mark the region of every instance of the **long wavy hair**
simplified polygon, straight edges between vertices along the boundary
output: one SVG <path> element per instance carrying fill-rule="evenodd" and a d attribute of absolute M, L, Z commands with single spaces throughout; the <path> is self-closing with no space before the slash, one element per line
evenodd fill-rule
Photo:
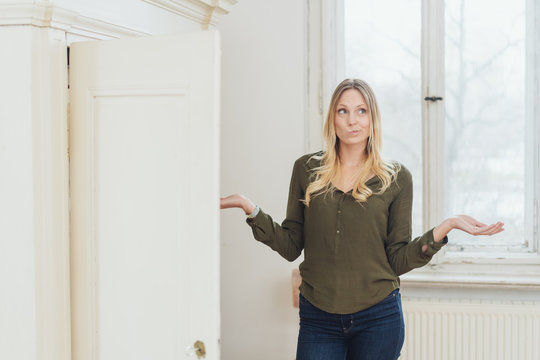
<path fill-rule="evenodd" d="M 333 192 L 336 188 L 333 184 L 338 180 L 341 173 L 341 165 L 339 157 L 339 151 L 340 141 L 336 134 L 334 121 L 338 103 L 342 94 L 348 89 L 355 89 L 361 93 L 367 103 L 367 110 L 370 121 L 370 133 L 365 151 L 368 159 L 357 171 L 354 177 L 354 185 L 352 194 L 356 201 L 360 203 L 366 202 L 369 197 L 375 193 L 365 184 L 369 179 L 369 174 L 374 173 L 381 181 L 382 185 L 375 194 L 383 194 L 395 179 L 400 169 L 399 163 L 386 160 L 381 157 L 382 144 L 381 123 L 381 118 L 378 105 L 373 90 L 365 81 L 357 79 L 344 79 L 336 88 L 331 99 L 323 130 L 323 134 L 325 141 L 325 151 L 314 154 L 308 160 L 315 159 L 321 161 L 321 165 L 312 169 L 311 181 L 306 190 L 305 197 L 302 201 L 308 207 L 313 197 Z"/>

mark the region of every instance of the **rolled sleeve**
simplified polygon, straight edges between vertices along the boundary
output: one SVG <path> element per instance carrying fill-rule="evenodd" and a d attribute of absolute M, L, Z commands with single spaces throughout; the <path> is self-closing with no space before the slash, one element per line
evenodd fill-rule
<path fill-rule="evenodd" d="M 294 165 L 290 183 L 286 217 L 280 225 L 274 221 L 270 215 L 266 213 L 260 208 L 253 217 L 246 218 L 246 222 L 251 228 L 255 239 L 265 244 L 277 252 L 283 257 L 289 261 L 293 261 L 299 257 L 304 247 L 304 233 L 303 229 L 304 223 L 304 209 L 305 205 L 301 202 L 304 196 L 304 192 L 302 184 L 302 176 L 304 172 L 304 165 L 301 157 L 296 161 Z"/>
<path fill-rule="evenodd" d="M 420 251 L 423 251 L 421 250 L 423 246 L 423 245 L 427 245 L 427 249 L 425 253 L 422 253 L 427 256 L 431 259 L 433 255 L 435 255 L 442 247 L 448 243 L 448 238 L 446 235 L 440 242 L 436 242 L 434 239 L 433 233 L 434 227 L 425 233 L 420 242 Z"/>

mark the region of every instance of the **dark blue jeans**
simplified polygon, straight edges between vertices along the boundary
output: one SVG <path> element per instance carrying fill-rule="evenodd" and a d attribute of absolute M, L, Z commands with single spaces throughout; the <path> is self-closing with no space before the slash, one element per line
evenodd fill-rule
<path fill-rule="evenodd" d="M 404 323 L 399 289 L 395 289 L 389 296 L 370 308 L 351 314 L 344 315 L 328 313 L 317 308 L 300 294 L 299 306 L 300 320 L 300 328 L 298 340 L 296 360 L 393 360 L 398 359 L 404 340 Z"/>

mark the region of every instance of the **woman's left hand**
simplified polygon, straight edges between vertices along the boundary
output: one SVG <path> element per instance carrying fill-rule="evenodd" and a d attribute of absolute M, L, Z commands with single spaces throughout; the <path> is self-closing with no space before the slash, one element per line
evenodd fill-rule
<path fill-rule="evenodd" d="M 453 218 L 453 228 L 461 230 L 475 236 L 480 235 L 487 235 L 491 236 L 504 230 L 504 223 L 498 222 L 493 224 L 487 225 L 467 215 L 458 215 Z"/>
<path fill-rule="evenodd" d="M 458 229 L 475 236 L 480 235 L 487 235 L 491 236 L 504 230 L 504 223 L 498 222 L 493 224 L 487 225 L 467 215 L 456 215 L 456 216 L 445 219 L 442 223 L 434 228 L 433 233 L 434 241 L 439 242 L 453 229 Z M 422 251 L 424 254 L 427 250 L 427 245 L 422 245 Z"/>

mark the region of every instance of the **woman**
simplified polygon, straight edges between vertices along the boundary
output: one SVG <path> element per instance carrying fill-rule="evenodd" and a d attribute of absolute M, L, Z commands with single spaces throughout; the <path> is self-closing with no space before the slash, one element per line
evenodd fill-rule
<path fill-rule="evenodd" d="M 411 241 L 411 220 L 413 189 L 411 172 L 401 163 L 381 159 L 381 121 L 378 106 L 372 89 L 363 80 L 347 79 L 338 85 L 333 94 L 324 128 L 326 150 L 305 155 L 296 160 L 291 178 L 286 218 L 279 226 L 270 216 L 241 194 L 234 194 L 221 199 L 221 208 L 241 207 L 249 217 L 245 220 L 252 229 L 255 238 L 272 248 L 289 261 L 294 261 L 304 249 L 304 261 L 300 266 L 302 281 L 300 288 L 300 327 L 297 350 L 297 360 L 370 359 L 398 359 L 404 340 L 404 326 L 399 289 L 399 275 L 427 264 L 435 253 L 448 242 L 447 233 L 454 228 L 474 235 L 493 235 L 503 230 L 503 223 L 487 225 L 465 215 L 459 215 L 445 220 L 422 235 Z"/>

